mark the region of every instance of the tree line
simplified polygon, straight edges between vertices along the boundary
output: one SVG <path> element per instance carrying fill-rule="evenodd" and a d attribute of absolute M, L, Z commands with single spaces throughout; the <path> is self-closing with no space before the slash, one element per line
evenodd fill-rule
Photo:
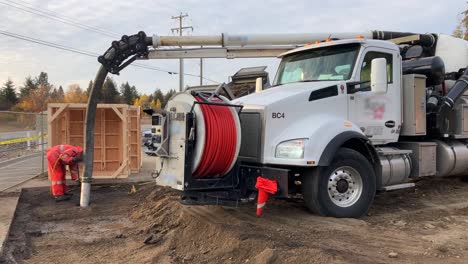
<path fill-rule="evenodd" d="M 468 9 L 466 9 L 466 10 L 460 13 L 460 17 L 458 18 L 458 22 L 456 27 L 452 34 L 452 36 L 466 40 L 468 40 Z"/>
<path fill-rule="evenodd" d="M 85 90 L 77 84 L 71 84 L 65 90 L 60 84 L 58 88 L 49 82 L 47 72 L 42 72 L 36 77 L 26 77 L 24 83 L 17 88 L 13 82 L 9 78 L 0 89 L 0 110 L 6 110 L 30 112 L 37 112 L 46 111 L 48 103 L 87 103 L 90 91 L 93 85 L 93 81 L 91 80 Z M 117 103 L 133 105 L 137 105 L 146 108 L 164 108 L 168 100 L 176 91 L 172 89 L 164 94 L 160 89 L 156 89 L 152 94 L 140 94 L 135 86 L 131 85 L 127 82 L 118 85 L 111 77 L 107 77 L 98 98 L 98 102 L 110 104 Z"/>

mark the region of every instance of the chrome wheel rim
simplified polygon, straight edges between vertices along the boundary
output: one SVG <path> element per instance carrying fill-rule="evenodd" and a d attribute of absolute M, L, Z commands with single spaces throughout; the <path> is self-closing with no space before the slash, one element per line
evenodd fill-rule
<path fill-rule="evenodd" d="M 361 175 L 354 168 L 346 166 L 342 166 L 333 171 L 329 177 L 328 182 L 328 194 L 332 202 L 336 205 L 342 207 L 348 207 L 354 205 L 359 199 L 362 193 L 363 187 Z"/>

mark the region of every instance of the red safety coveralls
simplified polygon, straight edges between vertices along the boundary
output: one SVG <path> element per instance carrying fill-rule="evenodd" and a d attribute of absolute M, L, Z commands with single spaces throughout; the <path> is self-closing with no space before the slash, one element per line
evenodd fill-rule
<path fill-rule="evenodd" d="M 48 149 L 47 154 L 48 167 L 49 177 L 51 181 L 51 187 L 53 196 L 62 196 L 66 191 L 65 177 L 66 173 L 66 165 L 68 165 L 70 170 L 72 180 L 77 180 L 79 176 L 79 169 L 77 159 L 78 157 L 81 161 L 83 150 L 80 146 L 64 145 L 58 145 Z"/>

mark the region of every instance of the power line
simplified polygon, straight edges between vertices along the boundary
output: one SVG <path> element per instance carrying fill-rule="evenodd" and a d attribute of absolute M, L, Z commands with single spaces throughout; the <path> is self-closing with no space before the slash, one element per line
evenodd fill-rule
<path fill-rule="evenodd" d="M 30 3 L 20 0 L 16 0 L 23 3 L 20 3 L 9 0 L 0 1 L 1 4 L 11 7 L 36 15 L 54 20 L 65 24 L 96 33 L 115 39 L 120 37 L 119 34 L 109 30 L 87 25 L 76 21 L 76 19 L 69 17 L 63 15 L 56 12 L 46 9 L 38 8 L 34 8 Z M 148 69 L 157 70 L 162 72 L 166 72 L 170 74 L 180 74 L 173 71 L 166 70 L 159 68 L 149 66 L 139 63 L 133 63 L 132 66 L 135 66 Z M 78 53 L 89 56 L 99 56 L 99 54 L 82 51 L 69 47 L 65 46 L 61 46 L 63 50 L 72 51 L 69 49 L 74 49 Z M 202 75 L 198 76 L 191 74 L 183 74 L 183 67 L 181 71 L 182 75 L 181 76 L 185 75 L 197 77 L 207 80 L 211 82 L 218 83 L 218 82 L 211 80 L 207 78 L 203 78 Z M 23 38 L 30 38 L 34 42 L 38 44 L 44 44 L 36 41 L 43 42 L 47 42 L 16 34 L 20 38 L 24 40 Z M 56 48 L 61 45 L 49 42 L 49 46 L 51 45 Z M 180 13 L 181 18 L 188 16 L 187 14 L 183 15 Z M 182 27 L 181 30 L 189 28 L 194 28 L 190 27 Z M 179 29 L 172 29 L 173 31 Z M 88 54 L 82 54 L 84 53 L 90 53 Z M 2 2 L 4 1 L 8 3 Z"/>
<path fill-rule="evenodd" d="M 56 12 L 48 12 L 41 9 L 30 7 L 26 5 L 13 1 L 7 0 L 3 0 L 7 2 L 0 1 L 0 4 L 15 8 L 22 11 L 37 15 L 43 17 L 58 21 L 65 24 L 83 29 L 97 33 L 103 35 L 114 38 L 118 38 L 119 37 L 117 33 L 108 30 L 104 30 L 78 22 L 66 17 L 53 14 Z"/>
<path fill-rule="evenodd" d="M 53 43 L 25 36 L 13 33 L 6 31 L 0 30 L 0 34 L 27 41 L 55 48 L 75 53 L 92 57 L 97 57 L 97 55 L 90 52 L 80 50 L 68 47 Z"/>
<path fill-rule="evenodd" d="M 34 43 L 54 48 L 74 53 L 91 57 L 97 58 L 100 54 L 95 53 L 74 48 L 67 46 L 46 41 L 39 39 L 26 36 L 6 31 L 0 30 L 0 34 L 14 38 Z M 165 70 L 158 68 L 137 63 L 134 63 L 129 65 L 131 66 L 138 67 L 167 73 L 170 74 L 178 74 L 180 73 Z M 211 82 L 218 83 L 217 81 L 211 80 L 207 78 L 203 78 Z M 199 76 L 192 74 L 184 74 L 190 76 L 199 77 Z"/>

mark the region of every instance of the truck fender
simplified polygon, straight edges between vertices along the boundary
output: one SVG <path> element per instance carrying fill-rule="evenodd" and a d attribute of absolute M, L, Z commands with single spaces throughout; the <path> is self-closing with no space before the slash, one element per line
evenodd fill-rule
<path fill-rule="evenodd" d="M 327 166 L 330 164 L 339 148 L 343 146 L 348 147 L 346 144 L 353 140 L 358 140 L 353 142 L 354 144 L 358 143 L 361 150 L 350 147 L 364 154 L 369 160 L 374 168 L 375 173 L 376 177 L 376 185 L 378 189 L 381 185 L 381 167 L 376 149 L 374 147 L 370 142 L 366 136 L 362 134 L 355 131 L 346 131 L 337 135 L 328 143 L 323 152 L 319 160 L 318 166 Z"/>
<path fill-rule="evenodd" d="M 318 165 L 321 166 L 325 166 L 329 165 L 338 149 L 347 141 L 354 138 L 361 139 L 367 142 L 368 140 L 364 135 L 359 133 L 355 131 L 345 131 L 335 136 L 327 145 L 321 155 Z"/>

